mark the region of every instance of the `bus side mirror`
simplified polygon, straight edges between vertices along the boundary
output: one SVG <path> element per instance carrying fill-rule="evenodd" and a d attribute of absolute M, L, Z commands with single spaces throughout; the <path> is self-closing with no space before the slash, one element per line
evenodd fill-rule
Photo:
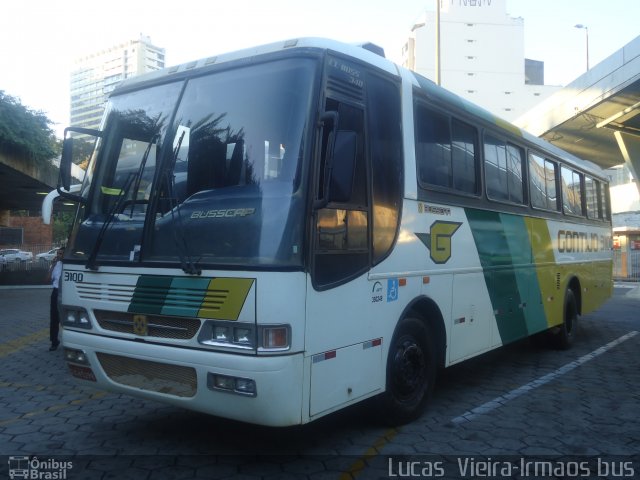
<path fill-rule="evenodd" d="M 79 195 L 71 192 L 77 192 L 80 190 L 72 189 L 71 183 L 74 164 L 74 160 L 81 155 L 90 156 L 95 146 L 95 141 L 102 136 L 101 132 L 97 130 L 80 127 L 67 127 L 64 131 L 64 137 L 60 162 L 59 176 L 57 190 L 60 196 L 75 202 L 82 202 L 83 198 Z M 78 138 L 74 138 L 67 134 L 72 132 L 95 138 L 93 144 L 82 139 Z"/>
<path fill-rule="evenodd" d="M 66 190 L 70 190 L 71 180 L 71 167 L 73 155 L 73 138 L 69 137 L 64 139 L 63 143 L 61 159 L 60 164 L 60 183 L 62 187 Z"/>

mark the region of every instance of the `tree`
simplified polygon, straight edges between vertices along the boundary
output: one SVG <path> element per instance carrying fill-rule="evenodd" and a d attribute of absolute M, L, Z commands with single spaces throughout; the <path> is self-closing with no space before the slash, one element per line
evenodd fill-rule
<path fill-rule="evenodd" d="M 39 163 L 45 162 L 58 155 L 61 148 L 60 142 L 56 138 L 51 126 L 53 122 L 42 112 L 32 110 L 21 104 L 20 100 L 7 94 L 0 89 L 0 151 L 6 154 L 21 156 Z"/>
<path fill-rule="evenodd" d="M 53 243 L 57 245 L 65 244 L 69 236 L 74 218 L 75 214 L 71 212 L 61 211 L 63 212 L 58 212 L 53 215 Z"/>

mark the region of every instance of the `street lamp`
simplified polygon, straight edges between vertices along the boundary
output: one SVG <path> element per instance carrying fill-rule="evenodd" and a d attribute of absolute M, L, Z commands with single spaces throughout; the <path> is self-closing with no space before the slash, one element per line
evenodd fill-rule
<path fill-rule="evenodd" d="M 589 43 L 588 28 L 586 25 L 580 24 L 576 24 L 575 27 L 576 28 L 585 30 L 586 38 L 586 68 L 588 72 L 589 70 Z"/>

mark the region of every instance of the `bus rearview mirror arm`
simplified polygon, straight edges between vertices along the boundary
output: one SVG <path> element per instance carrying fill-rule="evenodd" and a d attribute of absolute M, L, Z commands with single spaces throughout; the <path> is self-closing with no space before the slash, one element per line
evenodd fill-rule
<path fill-rule="evenodd" d="M 338 112 L 334 111 L 327 111 L 322 114 L 318 123 L 320 136 L 322 140 L 320 155 L 322 155 L 320 169 L 321 173 L 319 195 L 312 205 L 315 210 L 323 209 L 329 202 L 329 191 L 332 169 L 333 171 L 334 152 L 335 134 L 338 123 Z M 326 128 L 331 128 L 326 134 L 325 138 Z"/>

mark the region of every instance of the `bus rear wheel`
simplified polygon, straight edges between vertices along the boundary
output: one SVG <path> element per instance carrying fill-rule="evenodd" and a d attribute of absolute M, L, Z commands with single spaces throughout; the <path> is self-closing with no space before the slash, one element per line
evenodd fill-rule
<path fill-rule="evenodd" d="M 389 349 L 386 372 L 386 392 L 380 396 L 379 410 L 389 424 L 398 425 L 407 423 L 417 418 L 422 412 L 434 387 L 436 372 L 436 357 L 432 339 L 424 322 L 417 318 L 407 317 L 398 324 Z"/>
<path fill-rule="evenodd" d="M 563 323 L 555 329 L 552 329 L 552 343 L 555 348 L 563 350 L 569 349 L 575 342 L 579 316 L 576 298 L 573 290 L 567 289 L 565 296 L 563 319 Z"/>

